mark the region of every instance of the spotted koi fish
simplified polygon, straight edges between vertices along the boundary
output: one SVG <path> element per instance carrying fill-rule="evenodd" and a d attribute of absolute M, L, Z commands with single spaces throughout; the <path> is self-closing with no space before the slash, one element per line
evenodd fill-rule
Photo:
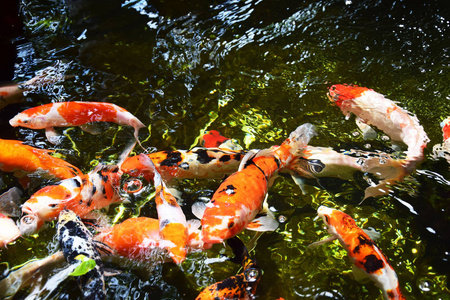
<path fill-rule="evenodd" d="M 258 231 L 276 230 L 278 224 L 263 206 L 269 188 L 279 172 L 291 163 L 295 157 L 306 155 L 305 149 L 308 142 L 315 133 L 314 126 L 310 124 L 304 124 L 291 133 L 289 137 L 281 145 L 257 152 L 250 151 L 242 160 L 238 171 L 229 176 L 219 187 L 212 197 L 211 201 L 203 207 L 193 207 L 193 212 L 202 222 L 203 241 L 207 243 L 219 243 L 238 234 L 246 228 Z M 255 219 L 261 211 L 266 214 Z"/>
<path fill-rule="evenodd" d="M 246 248 L 240 239 L 234 237 L 227 240 L 228 245 L 231 247 L 235 256 L 231 261 L 241 264 L 243 268 L 243 272 L 207 287 L 199 294 L 196 300 L 211 299 L 233 299 L 246 300 L 255 299 L 256 290 L 262 274 L 261 269 L 257 266 L 256 261 L 251 259 Z"/>
<path fill-rule="evenodd" d="M 174 195 L 172 195 L 162 179 L 151 159 L 146 154 L 140 154 L 140 162 L 144 164 L 154 175 L 153 179 L 155 187 L 155 200 L 159 223 L 160 235 L 162 240 L 166 241 L 167 245 L 166 247 L 175 263 L 179 264 L 184 261 L 187 252 L 186 247 L 188 240 L 188 231 L 186 218 Z"/>
<path fill-rule="evenodd" d="M 18 114 L 10 120 L 11 126 L 15 127 L 19 126 L 34 129 L 45 129 L 47 139 L 52 143 L 56 144 L 59 140 L 58 135 L 53 127 L 80 126 L 84 130 L 93 133 L 97 133 L 88 127 L 87 123 L 98 122 L 113 122 L 122 125 L 127 125 L 132 126 L 135 130 L 134 134 L 136 141 L 140 144 L 138 136 L 139 129 L 146 126 L 128 111 L 114 104 L 101 102 L 83 102 L 73 101 L 71 102 L 63 102 L 47 104 L 28 109 Z"/>
<path fill-rule="evenodd" d="M 14 221 L 10 218 L 0 213 L 0 248 L 5 246 L 10 243 L 11 243 L 21 236 L 20 230 L 19 229 Z"/>
<path fill-rule="evenodd" d="M 80 218 L 71 210 L 64 209 L 60 213 L 57 226 L 59 244 L 66 260 L 71 265 L 76 265 L 81 262 L 76 258 L 82 255 L 89 259 L 93 259 L 96 264 L 94 268 L 83 275 L 77 277 L 77 282 L 83 294 L 84 299 L 91 299 L 95 300 L 106 299 L 106 290 L 105 286 L 103 265 L 100 254 L 95 243 L 94 243 L 92 235 L 82 222 Z"/>
<path fill-rule="evenodd" d="M 408 146 L 404 163 L 405 168 L 409 174 L 414 170 L 416 164 L 423 159 L 423 151 L 429 141 L 429 139 L 423 128 L 419 123 L 417 117 L 375 91 L 364 87 L 336 84 L 329 89 L 328 98 L 339 107 L 348 119 L 350 113 L 355 114 L 360 122 L 370 125 L 374 125 L 388 135 L 394 141 L 402 142 Z"/>
<path fill-rule="evenodd" d="M 45 222 L 56 220 L 62 210 L 66 208 L 74 211 L 78 216 L 83 217 L 93 210 L 109 206 L 111 204 L 123 200 L 120 196 L 119 189 L 122 173 L 120 169 L 120 165 L 133 148 L 135 143 L 128 145 L 119 159 L 118 165 L 106 165 L 100 164 L 88 174 L 84 174 L 71 178 L 63 180 L 55 185 L 47 186 L 39 190 L 30 197 L 22 206 L 22 214 L 24 215 L 21 219 L 19 227 L 23 235 L 32 234 L 39 230 L 43 226 Z"/>
<path fill-rule="evenodd" d="M 7 172 L 13 172 L 14 176 L 20 179 L 21 184 L 27 186 L 29 181 L 26 175 L 37 172 L 44 177 L 49 178 L 54 178 L 65 179 L 74 177 L 82 173 L 78 168 L 63 160 L 49 155 L 55 151 L 40 149 L 25 145 L 21 141 L 0 139 L 0 152 L 2 153 L 0 156 L 0 170 Z"/>
<path fill-rule="evenodd" d="M 372 280 L 378 288 L 382 290 L 384 299 L 405 299 L 400 290 L 397 275 L 385 256 L 365 231 L 358 227 L 353 219 L 348 215 L 338 210 L 332 209 L 325 206 L 320 206 L 317 211 L 318 216 L 322 218 L 331 236 L 324 240 L 311 244 L 314 245 L 322 244 L 333 240 L 338 239 L 340 243 L 346 250 L 355 267 L 360 270 Z"/>
<path fill-rule="evenodd" d="M 160 235 L 160 220 L 146 217 L 139 217 L 137 218 L 131 218 L 113 226 L 105 229 L 95 236 L 94 239 L 107 245 L 111 248 L 118 254 L 133 260 L 142 261 L 165 261 L 172 260 L 166 254 L 163 241 Z M 199 224 L 195 222 L 188 221 L 188 229 L 189 233 L 188 237 L 187 248 L 189 252 L 197 250 L 209 249 L 212 245 L 203 243 L 201 237 L 201 232 L 198 228 Z"/>
<path fill-rule="evenodd" d="M 147 154 L 154 164 L 156 169 L 160 174 L 163 180 L 168 183 L 175 179 L 195 178 L 199 179 L 210 178 L 221 178 L 236 171 L 245 153 L 242 151 L 235 151 L 223 149 L 211 149 L 198 147 L 191 150 L 175 150 L 163 151 Z M 142 176 L 148 181 L 153 180 L 154 174 L 146 165 L 142 163 L 142 157 L 138 155 L 127 158 L 121 166 L 121 171 L 134 177 Z"/>

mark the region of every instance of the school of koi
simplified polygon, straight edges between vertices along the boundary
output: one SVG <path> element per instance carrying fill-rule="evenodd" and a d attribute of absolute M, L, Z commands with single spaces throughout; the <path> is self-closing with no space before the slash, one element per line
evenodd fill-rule
<path fill-rule="evenodd" d="M 370 136 L 371 125 L 377 127 L 395 141 L 404 143 L 407 147 L 403 160 L 384 153 L 338 152 L 330 148 L 307 145 L 316 134 L 313 124 L 299 125 L 281 145 L 261 150 L 245 150 L 213 129 L 201 137 L 200 146 L 189 150 L 172 150 L 129 156 L 139 139 L 138 130 L 146 126 L 127 111 L 113 104 L 94 102 L 69 102 L 49 104 L 29 109 L 10 120 L 11 125 L 45 130 L 48 141 L 58 143 L 61 138 L 52 127 L 81 126 L 84 130 L 95 133 L 91 126 L 92 122 L 111 122 L 133 126 L 135 141 L 125 148 L 117 165 L 100 165 L 85 175 L 77 167 L 51 155 L 52 151 L 34 148 L 14 140 L 0 140 L 3 152 L 0 158 L 0 169 L 5 172 L 12 172 L 25 189 L 29 183 L 29 175 L 61 179 L 56 184 L 46 186 L 30 196 L 21 206 L 22 214 L 18 226 L 9 216 L 0 214 L 0 246 L 4 247 L 21 236 L 37 233 L 48 222 L 57 220 L 61 247 L 69 265 L 74 263 L 74 254 L 86 247 L 100 266 L 101 262 L 96 247 L 109 249 L 102 256 L 116 255 L 139 261 L 159 259 L 181 264 L 191 252 L 209 249 L 214 244 L 227 241 L 235 254 L 233 261 L 243 266 L 243 272 L 204 289 L 197 299 L 254 299 L 261 272 L 243 244 L 236 236 L 246 229 L 263 232 L 276 230 L 279 224 L 265 202 L 269 189 L 279 174 L 288 174 L 303 191 L 303 178 L 336 177 L 351 181 L 355 172 L 369 173 L 378 180 L 368 182 L 364 198 L 388 195 L 394 185 L 412 173 L 423 158 L 423 151 L 429 140 L 416 117 L 379 93 L 367 88 L 337 84 L 329 88 L 328 99 L 339 107 L 348 119 L 350 113 L 355 114 L 357 123 L 365 136 Z M 350 216 L 336 209 L 320 206 L 317 212 L 327 226 L 330 237 L 311 246 L 338 239 L 347 252 L 355 267 L 369 277 L 382 292 L 384 299 L 404 299 L 401 286 L 390 263 L 367 232 L 359 228 Z M 92 236 L 79 219 L 90 219 L 94 211 L 123 200 L 119 192 L 123 174 L 132 175 L 142 188 L 141 178 L 154 184 L 158 220 L 143 216 L 126 220 L 114 226 L 98 227 L 96 236 Z M 198 202 L 192 206 L 192 212 L 199 219 L 187 220 L 178 203 L 177 194 L 171 187 L 176 179 L 206 179 L 225 178 L 208 203 Z M 450 158 L 450 120 L 442 121 L 444 143 L 434 147 L 434 156 Z M 106 299 L 102 269 L 97 267 L 101 287 L 94 299 Z M 15 293 L 3 288 L 7 279 L 0 281 L 0 297 Z M 92 285 L 82 284 L 80 279 L 80 287 L 85 295 L 92 293 Z M 87 246 L 75 241 L 81 232 Z"/>

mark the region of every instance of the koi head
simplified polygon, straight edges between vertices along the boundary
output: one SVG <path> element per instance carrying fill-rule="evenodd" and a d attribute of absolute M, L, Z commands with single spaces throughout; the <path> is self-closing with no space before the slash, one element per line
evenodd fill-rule
<path fill-rule="evenodd" d="M 204 135 L 200 137 L 200 146 L 207 148 L 216 148 L 229 139 L 221 135 L 218 131 L 214 130 L 209 130 L 211 131 L 205 131 Z"/>
<path fill-rule="evenodd" d="M 359 87 L 355 85 L 354 86 L 350 85 L 342 84 L 337 84 L 330 87 L 327 96 L 331 102 L 335 103 L 337 106 L 341 107 L 341 106 L 345 101 L 350 100 L 356 98 L 360 96 L 365 92 L 370 90 L 370 89 L 363 87 Z"/>
<path fill-rule="evenodd" d="M 440 124 L 442 128 L 443 133 L 443 137 L 444 141 L 448 140 L 450 137 L 450 117 L 448 117 Z"/>
<path fill-rule="evenodd" d="M 24 113 L 19 113 L 9 121 L 10 125 L 14 127 L 20 126 L 35 129 L 42 129 L 47 127 L 48 121 L 45 116 L 35 116 Z"/>
<path fill-rule="evenodd" d="M 148 181 L 152 180 L 154 175 L 154 173 L 146 167 L 146 165 L 141 161 L 142 159 L 143 158 L 138 155 L 130 157 L 124 160 L 124 161 L 121 165 L 121 171 L 124 173 L 134 177 L 143 176 Z"/>
<path fill-rule="evenodd" d="M 317 212 L 318 216 L 322 218 L 324 222 L 327 227 L 328 231 L 331 235 L 341 235 L 344 233 L 349 232 L 350 229 L 357 227 L 353 219 L 348 215 L 338 210 L 332 209 L 323 205 L 319 207 Z"/>

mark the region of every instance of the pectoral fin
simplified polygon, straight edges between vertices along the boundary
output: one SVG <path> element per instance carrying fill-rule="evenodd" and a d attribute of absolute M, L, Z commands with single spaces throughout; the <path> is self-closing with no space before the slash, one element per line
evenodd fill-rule
<path fill-rule="evenodd" d="M 301 190 L 303 195 L 306 195 L 305 187 L 304 178 L 296 174 L 295 172 L 291 171 L 291 176 L 295 183 Z"/>
<path fill-rule="evenodd" d="M 352 265 L 352 269 L 355 280 L 362 284 L 366 284 L 366 283 L 370 282 L 370 279 L 368 275 L 362 270 L 355 265 Z"/>
<path fill-rule="evenodd" d="M 330 236 L 322 240 L 318 241 L 315 242 L 310 244 L 309 246 L 308 244 L 308 248 L 312 248 L 318 246 L 332 241 L 338 238 L 335 236 Z"/>
<path fill-rule="evenodd" d="M 102 132 L 101 128 L 97 125 L 88 123 L 89 124 L 84 124 L 79 126 L 82 130 L 89 133 L 94 135 L 98 135 L 98 134 L 102 133 Z"/>
<path fill-rule="evenodd" d="M 59 144 L 61 142 L 62 136 L 58 133 L 55 131 L 53 127 L 47 127 L 46 129 L 45 127 L 45 132 L 47 140 L 51 143 L 55 145 Z"/>
<path fill-rule="evenodd" d="M 206 204 L 203 202 L 195 202 L 191 207 L 192 212 L 196 218 L 197 217 L 198 219 L 202 219 L 204 212 L 206 208 Z"/>

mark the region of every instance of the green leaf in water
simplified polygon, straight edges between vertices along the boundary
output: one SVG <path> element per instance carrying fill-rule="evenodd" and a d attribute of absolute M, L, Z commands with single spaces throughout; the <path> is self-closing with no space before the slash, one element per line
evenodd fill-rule
<path fill-rule="evenodd" d="M 88 258 L 84 255 L 82 254 L 79 255 L 74 258 L 82 262 L 75 268 L 73 272 L 68 275 L 72 276 L 79 276 L 84 275 L 90 271 L 95 268 L 96 264 L 95 260 Z"/>

